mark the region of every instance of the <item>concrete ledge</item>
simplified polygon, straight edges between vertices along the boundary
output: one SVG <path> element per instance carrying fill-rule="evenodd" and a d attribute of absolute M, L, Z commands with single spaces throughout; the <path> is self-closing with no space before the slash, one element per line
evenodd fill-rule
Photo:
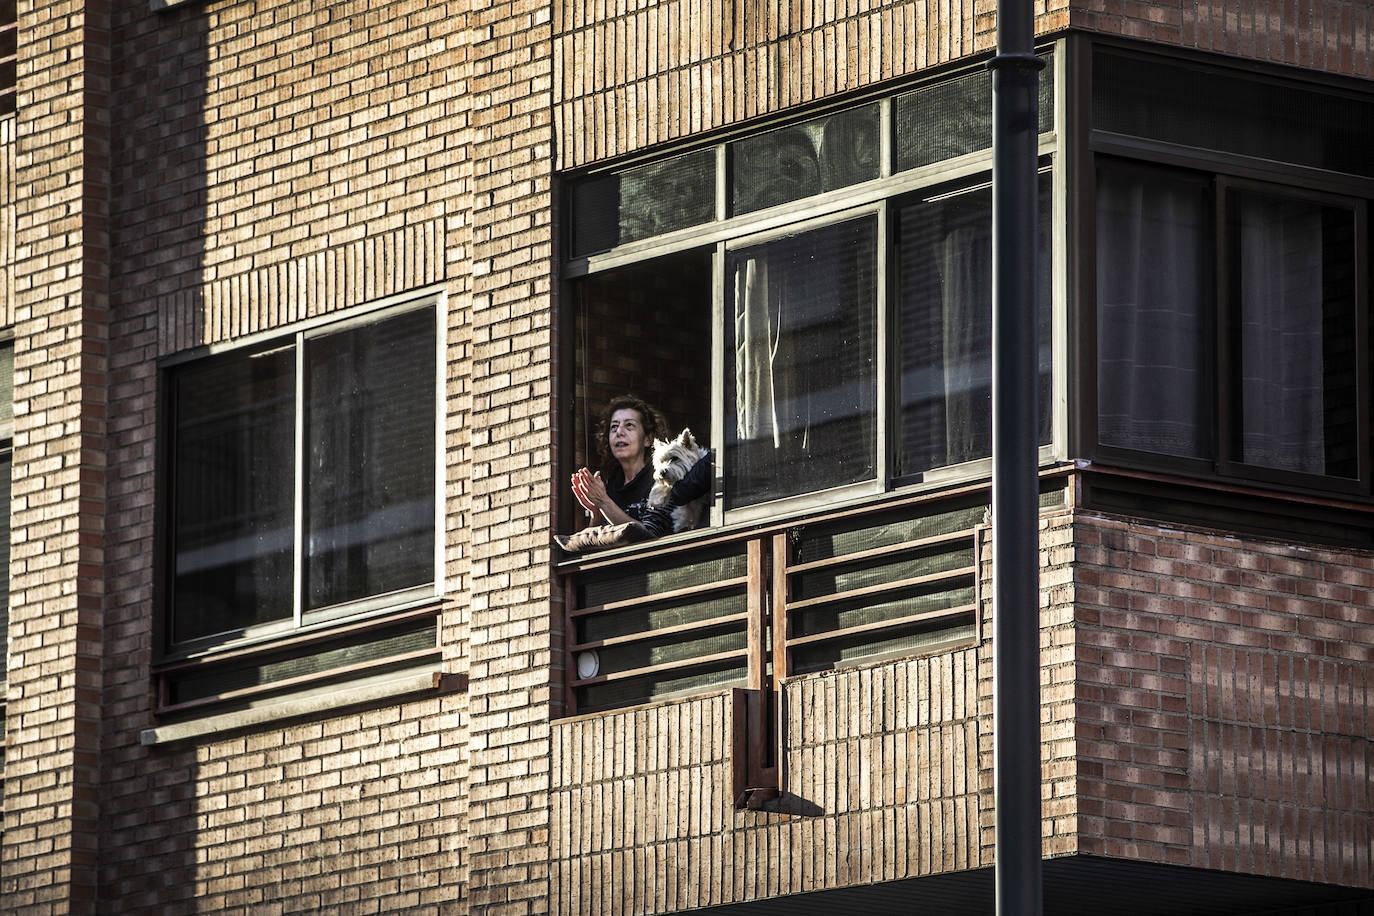
<path fill-rule="evenodd" d="M 140 731 L 140 744 L 144 746 L 163 745 L 296 718 L 341 711 L 346 708 L 418 695 L 447 693 L 466 688 L 466 675 L 443 675 L 435 665 L 422 670 L 405 672 L 369 682 L 344 685 L 331 690 L 285 698 L 265 705 L 158 726 Z"/>

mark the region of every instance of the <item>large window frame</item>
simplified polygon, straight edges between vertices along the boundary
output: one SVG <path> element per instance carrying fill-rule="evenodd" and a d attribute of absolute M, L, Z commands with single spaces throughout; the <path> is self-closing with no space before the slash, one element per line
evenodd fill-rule
<path fill-rule="evenodd" d="M 159 460 L 159 514 L 157 556 L 160 563 L 155 663 L 173 664 L 211 660 L 224 653 L 267 652 L 287 643 L 356 630 L 371 620 L 402 618 L 434 605 L 442 594 L 444 543 L 444 433 L 445 429 L 444 358 L 445 297 L 442 289 L 432 288 L 390 298 L 219 345 L 212 345 L 169 357 L 159 365 L 162 393 L 160 427 L 163 431 Z M 311 342 L 421 313 L 432 315 L 434 391 L 432 457 L 432 550 L 425 565 L 433 571 L 427 582 L 310 609 L 304 596 L 305 532 L 305 397 L 303 352 Z M 174 466 L 173 462 L 175 405 L 170 404 L 173 374 L 219 360 L 244 360 L 283 349 L 292 350 L 294 360 L 292 466 L 287 470 L 292 476 L 292 603 L 290 616 L 179 640 L 174 635 L 175 596 Z"/>
<path fill-rule="evenodd" d="M 578 327 L 579 282 L 624 267 L 691 250 L 710 251 L 711 342 L 710 444 L 717 454 L 715 493 L 709 524 L 715 529 L 752 524 L 885 498 L 886 494 L 922 492 L 985 478 L 992 472 L 990 456 L 901 478 L 894 477 L 892 430 L 896 422 L 895 385 L 895 303 L 892 226 L 896 206 L 923 194 L 956 194 L 989 183 L 992 165 L 991 133 L 986 147 L 895 172 L 896 101 L 906 90 L 858 97 L 767 122 L 715 142 L 566 177 L 570 212 L 578 205 L 578 188 L 605 177 L 711 150 L 715 163 L 714 219 L 647 238 L 638 237 L 605 250 L 571 256 L 576 242 L 567 244 L 561 271 L 565 306 L 561 329 Z M 877 222 L 877 390 L 876 472 L 872 479 L 726 509 L 729 480 L 722 469 L 728 408 L 723 377 L 728 370 L 726 329 L 732 305 L 727 299 L 726 261 L 731 252 L 815 228 L 833 226 L 861 215 Z M 877 105 L 881 127 L 878 177 L 779 204 L 736 214 L 731 212 L 731 144 L 870 105 Z M 1068 400 L 1066 245 L 1067 180 L 1061 138 L 1065 136 L 1066 93 L 1062 90 L 1067 57 L 1050 46 L 1052 66 L 1043 72 L 1041 81 L 1054 81 L 1051 121 L 1037 140 L 1040 169 L 1050 182 L 1050 297 L 1049 440 L 1039 448 L 1042 465 L 1067 460 Z M 576 371 L 559 376 L 560 416 L 567 431 L 586 426 L 599 405 L 578 403 L 574 393 Z M 980 72 L 966 66 L 949 69 L 910 86 L 917 90 L 940 87 Z M 583 370 L 576 333 L 561 336 L 561 364 Z M 560 525 L 576 524 L 574 508 L 559 489 Z M 560 448 L 560 482 L 573 470 L 573 447 Z M 573 216 L 569 218 L 568 238 L 574 236 Z"/>
<path fill-rule="evenodd" d="M 1070 41 L 1067 57 L 1076 75 L 1074 87 L 1076 113 L 1069 156 L 1079 162 L 1074 185 L 1074 224 L 1079 227 L 1074 295 L 1079 358 L 1073 417 L 1072 452 L 1095 464 L 1133 472 L 1178 475 L 1212 486 L 1264 488 L 1303 498 L 1324 497 L 1374 503 L 1374 464 L 1370 461 L 1374 408 L 1369 390 L 1374 359 L 1370 346 L 1370 204 L 1374 199 L 1374 177 L 1349 174 L 1233 150 L 1227 151 L 1108 131 L 1092 121 L 1094 54 L 1144 54 L 1169 66 L 1194 68 L 1200 76 L 1209 72 L 1311 92 L 1349 93 L 1347 82 L 1279 68 L 1255 68 L 1261 72 L 1233 70 L 1208 57 L 1182 51 L 1142 50 L 1131 42 L 1078 37 Z M 1228 226 L 1232 196 L 1239 192 L 1351 212 L 1355 372 L 1355 475 L 1315 474 L 1244 461 L 1237 449 L 1239 402 L 1238 386 L 1236 266 L 1233 259 L 1234 230 Z M 1197 186 L 1205 205 L 1204 258 L 1200 370 L 1206 377 L 1202 416 L 1205 454 L 1190 456 L 1112 444 L 1098 425 L 1102 382 L 1099 346 L 1099 190 L 1103 171 L 1142 173 Z"/>

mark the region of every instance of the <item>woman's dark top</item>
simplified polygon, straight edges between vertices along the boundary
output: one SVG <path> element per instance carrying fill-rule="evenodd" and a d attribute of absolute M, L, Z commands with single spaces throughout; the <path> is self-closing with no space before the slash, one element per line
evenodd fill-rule
<path fill-rule="evenodd" d="M 640 472 L 628 483 L 624 481 L 622 469 L 617 465 L 609 474 L 603 474 L 603 481 L 607 494 L 618 507 L 642 526 L 648 538 L 656 538 L 673 531 L 673 521 L 670 507 L 653 508 L 648 505 L 647 499 L 654 482 L 654 470 L 651 462 L 647 462 Z"/>

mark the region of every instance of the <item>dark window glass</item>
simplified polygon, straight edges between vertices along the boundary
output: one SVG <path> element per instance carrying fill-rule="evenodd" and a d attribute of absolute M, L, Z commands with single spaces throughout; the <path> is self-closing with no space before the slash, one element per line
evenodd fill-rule
<path fill-rule="evenodd" d="M 661 234 L 709 222 L 715 217 L 716 185 L 716 154 L 714 149 L 706 149 L 614 173 L 595 176 L 576 182 L 572 189 L 572 255 L 581 257 Z"/>
<path fill-rule="evenodd" d="M 1207 372 L 1212 335 L 1210 298 L 1208 188 L 1203 180 L 1151 170 L 1103 167 L 1099 167 L 1096 217 L 1098 386 L 1098 435 L 1104 445 L 1192 458 L 1210 457 L 1212 388 Z"/>
<path fill-rule="evenodd" d="M 894 133 L 894 172 L 932 164 L 992 147 L 992 76 L 989 71 L 981 70 L 957 78 L 921 87 L 895 97 L 893 101 Z M 1053 68 L 1048 65 L 1040 74 L 1038 82 L 1038 127 L 1041 132 L 1053 129 Z M 1052 61 L 1051 55 L 1044 55 L 1047 64 Z"/>
<path fill-rule="evenodd" d="M 902 477 L 991 455 L 992 287 L 991 189 L 987 187 L 939 196 L 900 208 L 897 215 L 898 307 L 898 427 L 896 433 L 896 476 Z M 1051 436 L 1051 185 L 1048 173 L 1040 176 L 1038 219 L 1039 231 L 1036 299 L 1039 361 L 1039 440 L 1044 445 Z"/>
<path fill-rule="evenodd" d="M 727 509 L 871 479 L 876 474 L 876 221 L 866 218 L 797 234 L 729 253 L 727 265 L 727 308 L 726 447 Z"/>
<path fill-rule="evenodd" d="M 173 429 L 174 549 L 173 640 L 184 641 L 292 616 L 293 528 L 294 350 L 290 347 L 244 357 L 236 356 L 176 371 L 172 391 L 175 414 Z"/>
<path fill-rule="evenodd" d="M 1201 148 L 1374 177 L 1374 100 L 1337 92 L 1331 89 L 1163 59 L 1098 49 L 1093 60 L 1093 123 L 1096 129 Z"/>
<path fill-rule="evenodd" d="M 1240 462 L 1272 469 L 1347 478 L 1358 478 L 1356 349 L 1357 343 L 1353 213 L 1349 208 L 1332 207 L 1308 200 L 1234 191 L 1227 198 L 1230 288 L 1234 299 L 1234 374 L 1237 394 L 1234 454 Z"/>
<path fill-rule="evenodd" d="M 306 492 L 307 506 L 307 595 L 310 609 L 429 583 L 434 576 L 435 464 L 435 356 L 432 312 L 425 310 L 309 340 L 305 349 L 308 391 Z"/>
<path fill-rule="evenodd" d="M 880 108 L 875 103 L 829 115 L 734 142 L 729 145 L 732 167 L 731 190 L 732 212 L 737 214 L 755 211 L 880 177 Z"/>
<path fill-rule="evenodd" d="M 433 309 L 423 309 L 308 339 L 299 351 L 295 344 L 249 355 L 235 354 L 181 367 L 169 374 L 172 411 L 171 479 L 173 526 L 172 643 L 240 631 L 252 625 L 293 619 L 299 593 L 305 610 L 372 597 L 434 581 L 436 346 Z M 303 403 L 304 479 L 297 483 L 297 402 Z M 296 583 L 298 540 L 302 543 L 304 583 Z M 305 393 L 297 390 L 297 356 L 304 361 Z M 295 518 L 299 500 L 305 529 L 298 539 Z"/>

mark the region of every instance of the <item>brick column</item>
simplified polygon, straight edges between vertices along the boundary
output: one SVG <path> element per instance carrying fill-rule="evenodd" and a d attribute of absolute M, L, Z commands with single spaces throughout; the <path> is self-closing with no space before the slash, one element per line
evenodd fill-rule
<path fill-rule="evenodd" d="M 550 446 L 551 302 L 551 163 L 549 10 L 544 1 L 495 3 L 473 10 L 472 80 L 473 174 L 471 493 L 470 718 L 470 907 L 473 914 L 545 912 L 548 904 L 550 606 L 549 599 L 551 456 Z"/>
<path fill-rule="evenodd" d="M 15 416 L 7 750 L 0 908 L 8 912 L 95 913 L 98 840 L 103 549 L 106 316 L 108 293 L 108 173 L 109 11 L 105 2 L 40 1 L 20 4 L 17 136 L 17 230 L 14 299 L 15 341 Z"/>

